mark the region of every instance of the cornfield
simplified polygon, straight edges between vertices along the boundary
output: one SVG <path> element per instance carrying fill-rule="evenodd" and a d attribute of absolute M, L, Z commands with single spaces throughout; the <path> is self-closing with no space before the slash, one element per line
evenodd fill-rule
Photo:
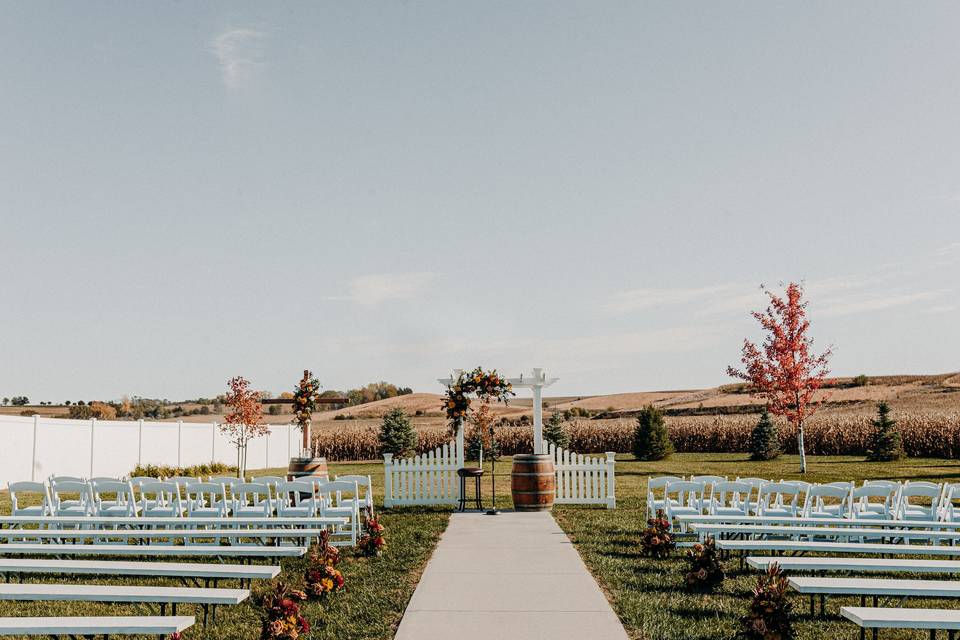
<path fill-rule="evenodd" d="M 678 452 L 744 453 L 757 417 L 752 415 L 727 415 L 714 417 L 667 417 L 672 442 Z M 895 414 L 907 455 L 915 457 L 960 458 L 960 411 L 916 411 Z M 866 455 L 873 431 L 871 414 L 820 414 L 809 421 L 805 429 L 805 445 L 809 455 Z M 380 459 L 377 427 L 373 425 L 338 425 L 332 428 L 323 428 L 313 436 L 316 452 L 332 461 Z M 570 449 L 580 453 L 631 452 L 634 421 L 629 419 L 574 420 L 564 425 L 571 438 Z M 496 437 L 503 456 L 532 451 L 532 428 L 528 426 L 501 426 L 496 428 Z M 445 426 L 420 426 L 418 430 L 418 453 L 423 453 L 449 442 L 451 438 Z M 778 425 L 783 450 L 788 453 L 797 453 L 796 431 L 780 421 Z"/>

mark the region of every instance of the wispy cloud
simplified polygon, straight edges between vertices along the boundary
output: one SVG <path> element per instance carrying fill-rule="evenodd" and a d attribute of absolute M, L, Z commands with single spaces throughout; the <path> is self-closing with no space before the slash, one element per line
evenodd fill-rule
<path fill-rule="evenodd" d="M 739 284 L 730 283 L 726 284 L 689 288 L 640 288 L 614 293 L 610 300 L 603 306 L 605 310 L 616 313 L 698 302 L 702 303 L 720 297 L 728 295 L 744 287 Z"/>
<path fill-rule="evenodd" d="M 234 27 L 226 30 L 216 35 L 211 42 L 210 50 L 218 62 L 224 84 L 231 89 L 242 87 L 258 76 L 264 65 L 264 49 L 266 36 L 264 32 L 252 28 L 240 27 Z"/>
<path fill-rule="evenodd" d="M 435 274 L 427 272 L 413 272 L 407 273 L 373 274 L 354 277 L 348 283 L 348 295 L 327 297 L 328 300 L 343 300 L 355 302 L 364 305 L 375 305 L 388 300 L 412 299 L 428 287 L 435 278 Z"/>
<path fill-rule="evenodd" d="M 878 266 L 869 270 L 804 282 L 805 289 L 817 315 L 828 317 L 845 316 L 913 305 L 917 313 L 928 313 L 930 308 L 943 308 L 954 292 L 948 288 L 932 288 L 938 270 L 960 260 L 960 243 L 951 243 L 925 255 Z M 614 314 L 653 309 L 685 309 L 688 317 L 708 318 L 761 309 L 767 305 L 767 299 L 756 286 L 741 281 L 695 287 L 665 288 L 637 288 L 613 293 L 600 306 L 606 313 Z"/>
<path fill-rule="evenodd" d="M 817 314 L 823 317 L 835 317 L 852 315 L 910 305 L 917 303 L 934 301 L 943 299 L 949 292 L 948 290 L 934 290 L 913 293 L 885 295 L 881 294 L 871 295 L 863 295 L 851 300 L 839 299 L 827 300 L 823 303 L 818 304 Z"/>

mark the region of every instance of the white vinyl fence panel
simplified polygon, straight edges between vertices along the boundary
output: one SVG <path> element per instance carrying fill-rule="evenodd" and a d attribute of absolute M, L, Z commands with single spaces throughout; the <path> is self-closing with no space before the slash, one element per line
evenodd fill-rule
<path fill-rule="evenodd" d="M 159 464 L 173 466 L 187 466 L 212 462 L 236 464 L 236 449 L 215 423 L 131 421 L 75 420 L 38 417 L 0 416 L 0 431 L 4 443 L 0 450 L 0 488 L 14 481 L 47 479 L 50 475 L 101 476 L 121 476 L 129 473 L 138 464 Z M 286 467 L 296 441 L 296 427 L 291 425 L 271 425 L 270 435 L 250 441 L 248 452 L 248 468 Z"/>

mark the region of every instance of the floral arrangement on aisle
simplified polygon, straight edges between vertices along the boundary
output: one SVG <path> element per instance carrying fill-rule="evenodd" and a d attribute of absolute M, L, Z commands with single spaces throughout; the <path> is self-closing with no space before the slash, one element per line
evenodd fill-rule
<path fill-rule="evenodd" d="M 303 591 L 290 589 L 282 582 L 277 582 L 271 591 L 259 596 L 258 600 L 262 609 L 261 640 L 297 640 L 301 634 L 308 634 L 310 630 L 310 623 L 300 614 L 300 605 L 307 597 Z"/>
<path fill-rule="evenodd" d="M 689 569 L 685 577 L 685 583 L 688 590 L 697 591 L 711 591 L 724 580 L 725 574 L 714 539 L 712 537 L 707 539 L 702 543 L 696 543 L 686 553 Z"/>
<path fill-rule="evenodd" d="M 362 554 L 369 557 L 381 556 L 387 545 L 386 544 L 384 535 L 385 527 L 378 519 L 373 516 L 371 511 L 366 509 L 363 525 L 363 534 L 358 544 L 359 549 Z"/>
<path fill-rule="evenodd" d="M 663 510 L 658 510 L 655 517 L 647 520 L 647 527 L 641 533 L 640 543 L 643 555 L 656 558 L 664 558 L 675 549 L 676 544 L 670 531 L 670 522 L 666 519 Z"/>
<path fill-rule="evenodd" d="M 345 581 L 342 573 L 336 569 L 336 565 L 339 561 L 339 551 L 328 543 L 330 535 L 327 530 L 320 537 L 319 545 L 316 550 L 310 555 L 308 565 L 304 577 L 307 592 L 310 596 L 321 598 L 335 592 L 341 591 L 344 587 Z"/>
<path fill-rule="evenodd" d="M 448 387 L 444 397 L 442 406 L 451 427 L 451 431 L 455 432 L 461 428 L 466 420 L 471 406 L 470 394 L 474 394 L 477 398 L 486 403 L 493 400 L 507 403 L 510 396 L 515 395 L 511 384 L 495 370 L 485 371 L 480 366 L 469 372 L 461 372 L 456 380 Z"/>
<path fill-rule="evenodd" d="M 742 627 L 738 637 L 748 640 L 791 640 L 795 637 L 791 619 L 792 604 L 787 597 L 788 581 L 781 568 L 777 563 L 771 563 L 764 574 L 759 575 L 757 585 L 753 590 L 753 598 L 747 614 L 740 619 Z"/>

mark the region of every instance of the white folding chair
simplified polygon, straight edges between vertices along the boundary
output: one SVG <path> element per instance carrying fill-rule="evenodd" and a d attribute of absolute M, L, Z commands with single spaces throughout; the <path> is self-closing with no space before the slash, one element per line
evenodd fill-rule
<path fill-rule="evenodd" d="M 278 499 L 277 488 L 278 484 L 287 481 L 285 477 L 273 476 L 258 476 L 250 479 L 249 483 L 262 484 L 269 487 L 271 491 L 271 498 L 275 500 Z"/>
<path fill-rule="evenodd" d="M 158 477 L 144 476 L 135 476 L 128 479 L 135 490 L 139 490 L 141 485 L 144 483 L 148 483 L 157 482 L 163 481 L 163 479 Z"/>
<path fill-rule="evenodd" d="M 23 481 L 8 483 L 8 490 L 11 502 L 11 512 L 13 516 L 47 516 L 53 514 L 53 505 L 47 485 L 40 482 Z M 39 504 L 27 504 L 31 500 L 23 500 L 23 494 L 38 494 L 40 498 Z"/>
<path fill-rule="evenodd" d="M 833 518 L 840 519 L 849 517 L 851 512 L 852 488 L 828 485 L 813 485 L 808 489 L 802 513 L 803 518 Z"/>
<path fill-rule="evenodd" d="M 210 476 L 207 481 L 220 484 L 224 487 L 224 491 L 227 498 L 230 501 L 227 506 L 228 512 L 232 507 L 233 491 L 233 487 L 244 482 L 244 479 L 232 476 Z"/>
<path fill-rule="evenodd" d="M 679 515 L 698 515 L 704 512 L 704 486 L 703 482 L 685 481 L 681 480 L 668 483 L 664 490 L 667 501 L 666 518 L 671 521 Z"/>
<path fill-rule="evenodd" d="M 667 497 L 661 492 L 662 498 L 657 498 L 655 492 L 657 489 L 663 491 L 670 482 L 680 481 L 684 479 L 676 476 L 661 476 L 657 477 L 648 477 L 647 488 L 647 513 L 650 518 L 655 517 L 657 511 L 663 510 L 665 513 L 667 508 Z"/>
<path fill-rule="evenodd" d="M 326 482 L 315 482 L 316 493 L 320 498 L 320 515 L 324 517 L 347 517 L 350 521 L 345 525 L 338 525 L 333 528 L 334 535 L 340 535 L 349 536 L 350 545 L 356 546 L 360 522 L 359 499 L 359 489 L 357 483 L 341 480 Z M 345 544 L 342 540 L 330 544 Z"/>
<path fill-rule="evenodd" d="M 759 494 L 759 490 L 763 485 L 771 482 L 771 480 L 757 477 L 747 477 L 745 478 L 737 477 L 735 481 L 750 484 Z M 751 513 L 756 514 L 757 504 L 755 500 L 749 503 L 749 512 Z"/>
<path fill-rule="evenodd" d="M 321 511 L 321 499 L 315 494 L 315 483 L 303 480 L 283 481 L 277 485 L 277 515 L 281 517 L 316 517 Z"/>
<path fill-rule="evenodd" d="M 270 517 L 273 513 L 273 506 L 272 491 L 268 485 L 257 483 L 239 483 L 232 486 L 232 516 L 237 517 Z"/>
<path fill-rule="evenodd" d="M 937 484 L 926 482 L 909 482 L 901 488 L 895 511 L 895 518 L 901 520 L 938 520 L 938 512 L 943 487 Z"/>
<path fill-rule="evenodd" d="M 801 508 L 798 504 L 801 488 L 793 483 L 781 482 L 777 483 L 771 482 L 762 485 L 758 491 L 756 514 L 762 516 L 796 517 Z"/>
<path fill-rule="evenodd" d="M 945 521 L 955 521 L 958 514 L 954 501 L 960 499 L 960 483 L 945 483 L 943 493 L 943 497 L 940 503 L 939 514 L 939 519 Z"/>
<path fill-rule="evenodd" d="M 865 520 L 890 519 L 894 518 L 894 509 L 900 488 L 893 483 L 865 483 L 861 486 L 853 489 L 852 496 L 852 515 L 854 519 Z"/>
<path fill-rule="evenodd" d="M 140 486 L 140 502 L 141 514 L 146 517 L 181 517 L 184 512 L 179 486 L 173 482 L 152 481 L 154 482 L 142 482 Z"/>
<path fill-rule="evenodd" d="M 712 494 L 714 487 L 717 483 L 724 482 L 728 480 L 727 476 L 709 475 L 693 475 L 688 479 L 691 481 L 704 483 L 704 507 L 706 510 L 709 506 L 709 500 Z"/>
<path fill-rule="evenodd" d="M 93 514 L 102 517 L 117 517 L 136 516 L 138 509 L 132 485 L 128 482 L 100 479 L 102 480 L 92 480 L 88 483 L 91 488 L 93 500 Z M 113 494 L 112 500 L 106 497 Z"/>
<path fill-rule="evenodd" d="M 780 482 L 797 486 L 799 490 L 798 505 L 801 511 L 805 502 L 807 493 L 812 484 L 809 482 L 801 480 L 787 480 L 781 479 Z"/>
<path fill-rule="evenodd" d="M 345 475 L 341 476 L 335 476 L 336 481 L 356 482 L 361 493 L 358 507 L 360 511 L 367 509 L 373 515 L 374 505 L 371 476 L 367 475 Z"/>
<path fill-rule="evenodd" d="M 86 482 L 86 478 L 82 477 L 74 476 L 57 476 L 51 475 L 49 479 L 48 479 L 51 484 L 58 482 Z"/>
<path fill-rule="evenodd" d="M 51 480 L 50 486 L 54 515 L 61 516 L 85 516 L 94 514 L 93 502 L 90 487 L 85 481 L 59 480 L 55 482 Z M 77 494 L 76 498 L 66 496 Z"/>
<path fill-rule="evenodd" d="M 754 487 L 747 483 L 732 481 L 717 482 L 713 487 L 709 501 L 708 515 L 733 516 L 749 516 L 750 497 Z"/>
<path fill-rule="evenodd" d="M 229 504 L 227 499 L 224 485 L 219 483 L 211 482 L 188 483 L 184 489 L 188 517 L 226 517 L 229 513 Z"/>

